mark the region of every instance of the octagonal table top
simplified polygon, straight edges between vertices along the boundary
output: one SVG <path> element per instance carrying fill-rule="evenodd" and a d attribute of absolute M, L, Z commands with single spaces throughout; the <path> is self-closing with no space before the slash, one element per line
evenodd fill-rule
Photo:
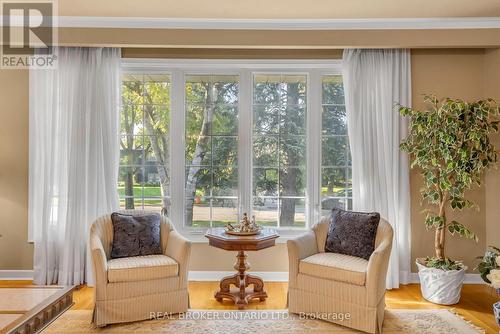
<path fill-rule="evenodd" d="M 248 236 L 239 236 L 227 234 L 222 226 L 221 228 L 210 228 L 204 236 L 209 239 L 209 245 L 226 250 L 235 251 L 254 251 L 264 249 L 275 245 L 275 241 L 279 236 L 275 229 L 267 228 L 263 228 L 260 234 Z"/>

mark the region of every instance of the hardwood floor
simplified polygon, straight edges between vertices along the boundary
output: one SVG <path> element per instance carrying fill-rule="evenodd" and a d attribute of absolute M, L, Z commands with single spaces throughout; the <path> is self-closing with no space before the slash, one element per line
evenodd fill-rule
<path fill-rule="evenodd" d="M 433 304 L 424 300 L 420 293 L 420 288 L 418 284 L 410 284 L 387 292 L 386 299 L 387 309 L 427 309 L 450 308 L 463 317 L 483 329 L 489 334 L 499 333 L 499 329 L 494 320 L 492 313 L 492 304 L 498 300 L 498 296 L 493 291 L 485 285 L 464 285 L 460 302 L 452 306 L 442 306 Z M 189 282 L 189 290 L 191 303 L 190 308 L 195 309 L 207 309 L 222 310 L 237 309 L 231 302 L 227 301 L 220 303 L 213 298 L 213 293 L 218 289 L 218 282 Z M 265 287 L 269 297 L 265 302 L 252 301 L 247 309 L 286 309 L 287 283 L 275 282 L 266 282 Z M 93 288 L 81 285 L 74 293 L 74 309 L 93 309 Z M 0 287 L 25 286 L 31 285 L 31 281 L 0 281 Z"/>

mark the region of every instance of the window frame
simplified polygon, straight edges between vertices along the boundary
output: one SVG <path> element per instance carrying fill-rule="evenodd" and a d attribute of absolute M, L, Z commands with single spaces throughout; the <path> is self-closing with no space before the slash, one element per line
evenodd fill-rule
<path fill-rule="evenodd" d="M 351 185 L 352 183 L 352 159 L 350 156 L 345 158 L 347 158 L 346 165 L 323 165 L 323 139 L 327 138 L 344 137 L 347 139 L 347 150 L 349 150 L 350 143 L 348 133 L 344 134 L 335 134 L 329 133 L 325 134 L 323 131 L 322 119 L 320 127 L 321 131 L 320 140 L 321 141 L 320 145 L 321 155 L 319 163 L 320 165 L 320 177 L 322 177 L 323 169 L 343 169 L 346 173 L 346 180 L 351 176 Z M 346 200 L 344 210 L 349 210 L 353 209 L 349 207 L 349 199 L 352 203 L 352 190 L 351 192 L 351 196 L 349 196 L 347 191 L 344 196 L 339 196 L 331 194 L 324 196 L 321 193 L 322 183 L 322 179 L 320 179 L 320 199 L 319 197 L 320 205 L 320 216 L 322 213 L 322 199 L 342 199 Z M 323 96 L 321 96 L 322 100 L 321 103 L 321 107 L 322 111 L 325 106 L 330 107 L 334 105 L 328 104 L 323 103 Z M 333 76 L 342 76 L 342 74 L 337 75 L 323 74 L 321 76 L 322 85 L 324 77 Z M 345 109 L 345 100 L 343 105 Z"/>
<path fill-rule="evenodd" d="M 186 75 L 237 75 L 239 79 L 238 122 L 238 213 L 240 218 L 243 212 L 251 212 L 253 204 L 252 174 L 253 138 L 253 74 L 270 74 L 274 73 L 287 74 L 307 74 L 306 115 L 306 197 L 305 206 L 306 222 L 305 227 L 279 227 L 280 240 L 284 240 L 301 234 L 321 218 L 321 179 L 322 77 L 329 75 L 342 75 L 341 60 L 267 60 L 179 59 L 123 58 L 122 63 L 122 74 L 157 73 L 171 75 L 170 124 L 177 124 L 170 128 L 170 172 L 171 178 L 170 187 L 171 209 L 169 215 L 172 222 L 180 233 L 195 242 L 206 242 L 205 235 L 207 228 L 195 228 L 185 226 L 185 166 L 185 119 L 186 115 L 185 102 L 185 93 Z"/>
<path fill-rule="evenodd" d="M 172 102 L 172 81 L 171 74 L 168 72 L 160 69 L 148 70 L 131 69 L 127 71 L 123 71 L 123 66 L 120 75 L 120 105 L 119 112 L 122 113 L 124 105 L 122 95 L 121 96 L 122 91 L 123 77 L 126 75 L 162 75 L 169 76 L 170 82 L 169 81 L 170 88 L 169 90 L 170 94 L 169 98 Z M 135 202 L 135 198 L 140 198 L 142 203 L 141 207 L 147 210 L 144 204 L 146 200 L 156 200 L 163 201 L 165 198 L 172 202 L 171 185 L 169 182 L 169 187 L 168 195 L 162 196 L 148 197 L 144 195 L 145 182 L 143 179 L 141 183 L 142 192 L 142 196 L 125 196 L 119 199 L 121 202 L 122 198 L 125 202 L 127 198 L 131 198 Z M 121 164 L 121 159 L 120 157 L 118 174 L 123 167 L 132 167 L 141 168 L 144 172 L 148 166 L 144 149 L 144 146 L 142 149 L 142 159 L 140 164 Z M 138 137 L 142 137 L 143 141 L 146 136 L 144 134 L 139 136 L 121 133 L 121 130 L 119 126 L 119 132 L 118 137 L 120 141 L 125 137 L 132 136 L 133 138 Z M 171 147 L 170 120 L 169 127 L 169 136 L 168 140 L 169 150 L 169 156 L 168 158 L 169 162 L 168 171 L 170 175 Z M 144 102 L 142 105 L 141 103 L 143 115 L 142 125 L 144 126 Z M 165 106 L 169 108 L 171 113 L 171 106 Z M 144 84 L 144 80 L 141 82 Z M 153 136 L 157 138 L 157 135 Z"/>
<path fill-rule="evenodd" d="M 266 71 L 259 71 L 255 70 L 251 72 L 252 80 L 252 96 L 251 113 L 252 119 L 250 124 L 251 140 L 249 147 L 253 148 L 254 140 L 257 137 L 264 137 L 268 134 L 261 134 L 257 135 L 253 132 L 254 100 L 254 81 L 256 75 L 278 75 L 281 77 L 291 75 L 306 76 L 306 101 L 305 105 L 306 109 L 305 117 L 306 127 L 305 137 L 306 141 L 305 151 L 305 163 L 304 167 L 306 176 L 305 192 L 304 196 L 292 196 L 282 195 L 280 192 L 280 179 L 281 167 L 279 164 L 279 160 L 277 166 L 257 166 L 258 168 L 269 169 L 277 169 L 278 173 L 277 196 L 253 196 L 253 181 L 250 189 L 252 202 L 248 212 L 253 212 L 253 203 L 254 197 L 269 198 L 275 198 L 278 202 L 278 210 L 277 227 L 271 227 L 283 232 L 295 234 L 294 231 L 303 231 L 310 226 L 308 223 L 310 221 L 308 200 L 309 185 L 312 183 L 307 178 L 310 165 L 308 157 L 309 146 L 308 142 L 310 133 L 308 126 L 309 126 L 309 89 L 311 72 L 298 69 L 294 71 L 286 70 L 277 70 L 273 69 Z M 280 217 L 281 199 L 304 199 L 305 205 L 305 219 L 306 221 L 304 227 L 285 226 L 281 226 Z M 251 173 L 250 178 L 253 180 L 254 165 L 252 160 L 251 169 Z M 253 149 L 250 150 L 248 154 L 253 158 Z M 278 140 L 281 139 L 282 133 L 277 133 Z M 278 149 L 278 160 L 280 159 L 279 146 Z M 291 166 L 294 168 L 299 168 L 299 166 Z"/>
<path fill-rule="evenodd" d="M 186 138 L 187 136 L 185 123 L 187 114 L 186 111 L 186 100 L 185 96 L 186 78 L 190 76 L 215 76 L 219 75 L 224 76 L 237 76 L 239 80 L 239 73 L 230 70 L 224 71 L 221 69 L 214 71 L 210 71 L 199 69 L 194 69 L 192 70 L 181 70 L 183 78 L 182 85 L 184 92 L 183 106 L 182 114 L 184 119 L 183 136 L 184 141 L 183 146 L 184 149 L 183 154 L 184 177 L 182 181 L 184 185 L 186 184 L 185 171 L 187 166 L 186 161 Z M 210 210 L 212 213 L 212 200 L 217 197 L 231 199 L 237 201 L 238 218 L 242 216 L 240 199 L 241 195 L 241 191 L 240 182 L 241 182 L 239 169 L 240 167 L 239 160 L 240 156 L 239 154 L 240 150 L 239 141 L 241 123 L 239 119 L 240 111 L 240 102 L 238 97 L 238 103 L 236 104 L 238 107 L 238 131 L 236 136 L 238 148 L 238 163 L 236 167 L 238 171 L 238 191 L 236 196 L 211 196 Z M 181 222 L 175 227 L 180 229 L 182 224 L 182 231 L 188 234 L 195 234 L 193 235 L 205 234 L 207 228 L 203 227 L 192 227 L 186 226 L 186 201 L 187 197 L 185 191 L 185 186 L 182 187 L 184 188 L 182 206 L 183 212 Z M 210 218 L 210 224 L 212 221 L 212 214 Z M 214 135 L 210 134 L 210 138 Z M 182 84 L 179 81 L 178 84 Z"/>

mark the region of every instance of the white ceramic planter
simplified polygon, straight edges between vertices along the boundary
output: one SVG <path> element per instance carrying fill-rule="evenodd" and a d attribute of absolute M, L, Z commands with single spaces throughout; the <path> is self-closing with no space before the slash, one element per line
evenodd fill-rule
<path fill-rule="evenodd" d="M 499 327 L 500 325 L 500 302 L 496 302 L 498 303 L 493 304 L 493 309 L 495 320 Z M 500 293 L 500 288 L 499 290 L 499 295 Z"/>
<path fill-rule="evenodd" d="M 416 264 L 419 270 L 418 274 L 420 279 L 421 291 L 422 294 L 425 299 L 436 304 L 449 305 L 455 304 L 459 302 L 461 294 L 461 290 L 464 280 L 467 266 L 460 270 L 452 270 L 446 271 L 441 269 L 429 268 L 421 264 L 417 258 Z"/>

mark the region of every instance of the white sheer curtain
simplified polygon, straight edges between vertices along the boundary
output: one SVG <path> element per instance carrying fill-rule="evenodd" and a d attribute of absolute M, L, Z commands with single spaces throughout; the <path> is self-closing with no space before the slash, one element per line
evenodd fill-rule
<path fill-rule="evenodd" d="M 34 261 L 34 280 L 36 284 L 80 284 L 91 280 L 87 254 L 88 232 L 91 222 L 98 216 L 117 209 L 119 205 L 116 186 L 118 177 L 119 147 L 118 137 L 120 92 L 120 49 L 108 48 L 58 48 L 58 68 L 54 70 L 31 70 L 30 75 L 30 110 L 29 221 L 35 246 Z"/>
<path fill-rule="evenodd" d="M 407 121 L 399 115 L 396 104 L 411 106 L 410 50 L 365 50 L 353 49 L 343 51 L 343 71 L 347 114 L 348 118 L 348 130 L 352 160 L 353 209 L 359 211 L 378 211 L 394 228 L 394 239 L 387 280 L 387 288 L 394 288 L 409 282 L 410 268 L 410 205 L 409 168 L 407 155 L 399 150 L 399 142 L 407 135 Z"/>

